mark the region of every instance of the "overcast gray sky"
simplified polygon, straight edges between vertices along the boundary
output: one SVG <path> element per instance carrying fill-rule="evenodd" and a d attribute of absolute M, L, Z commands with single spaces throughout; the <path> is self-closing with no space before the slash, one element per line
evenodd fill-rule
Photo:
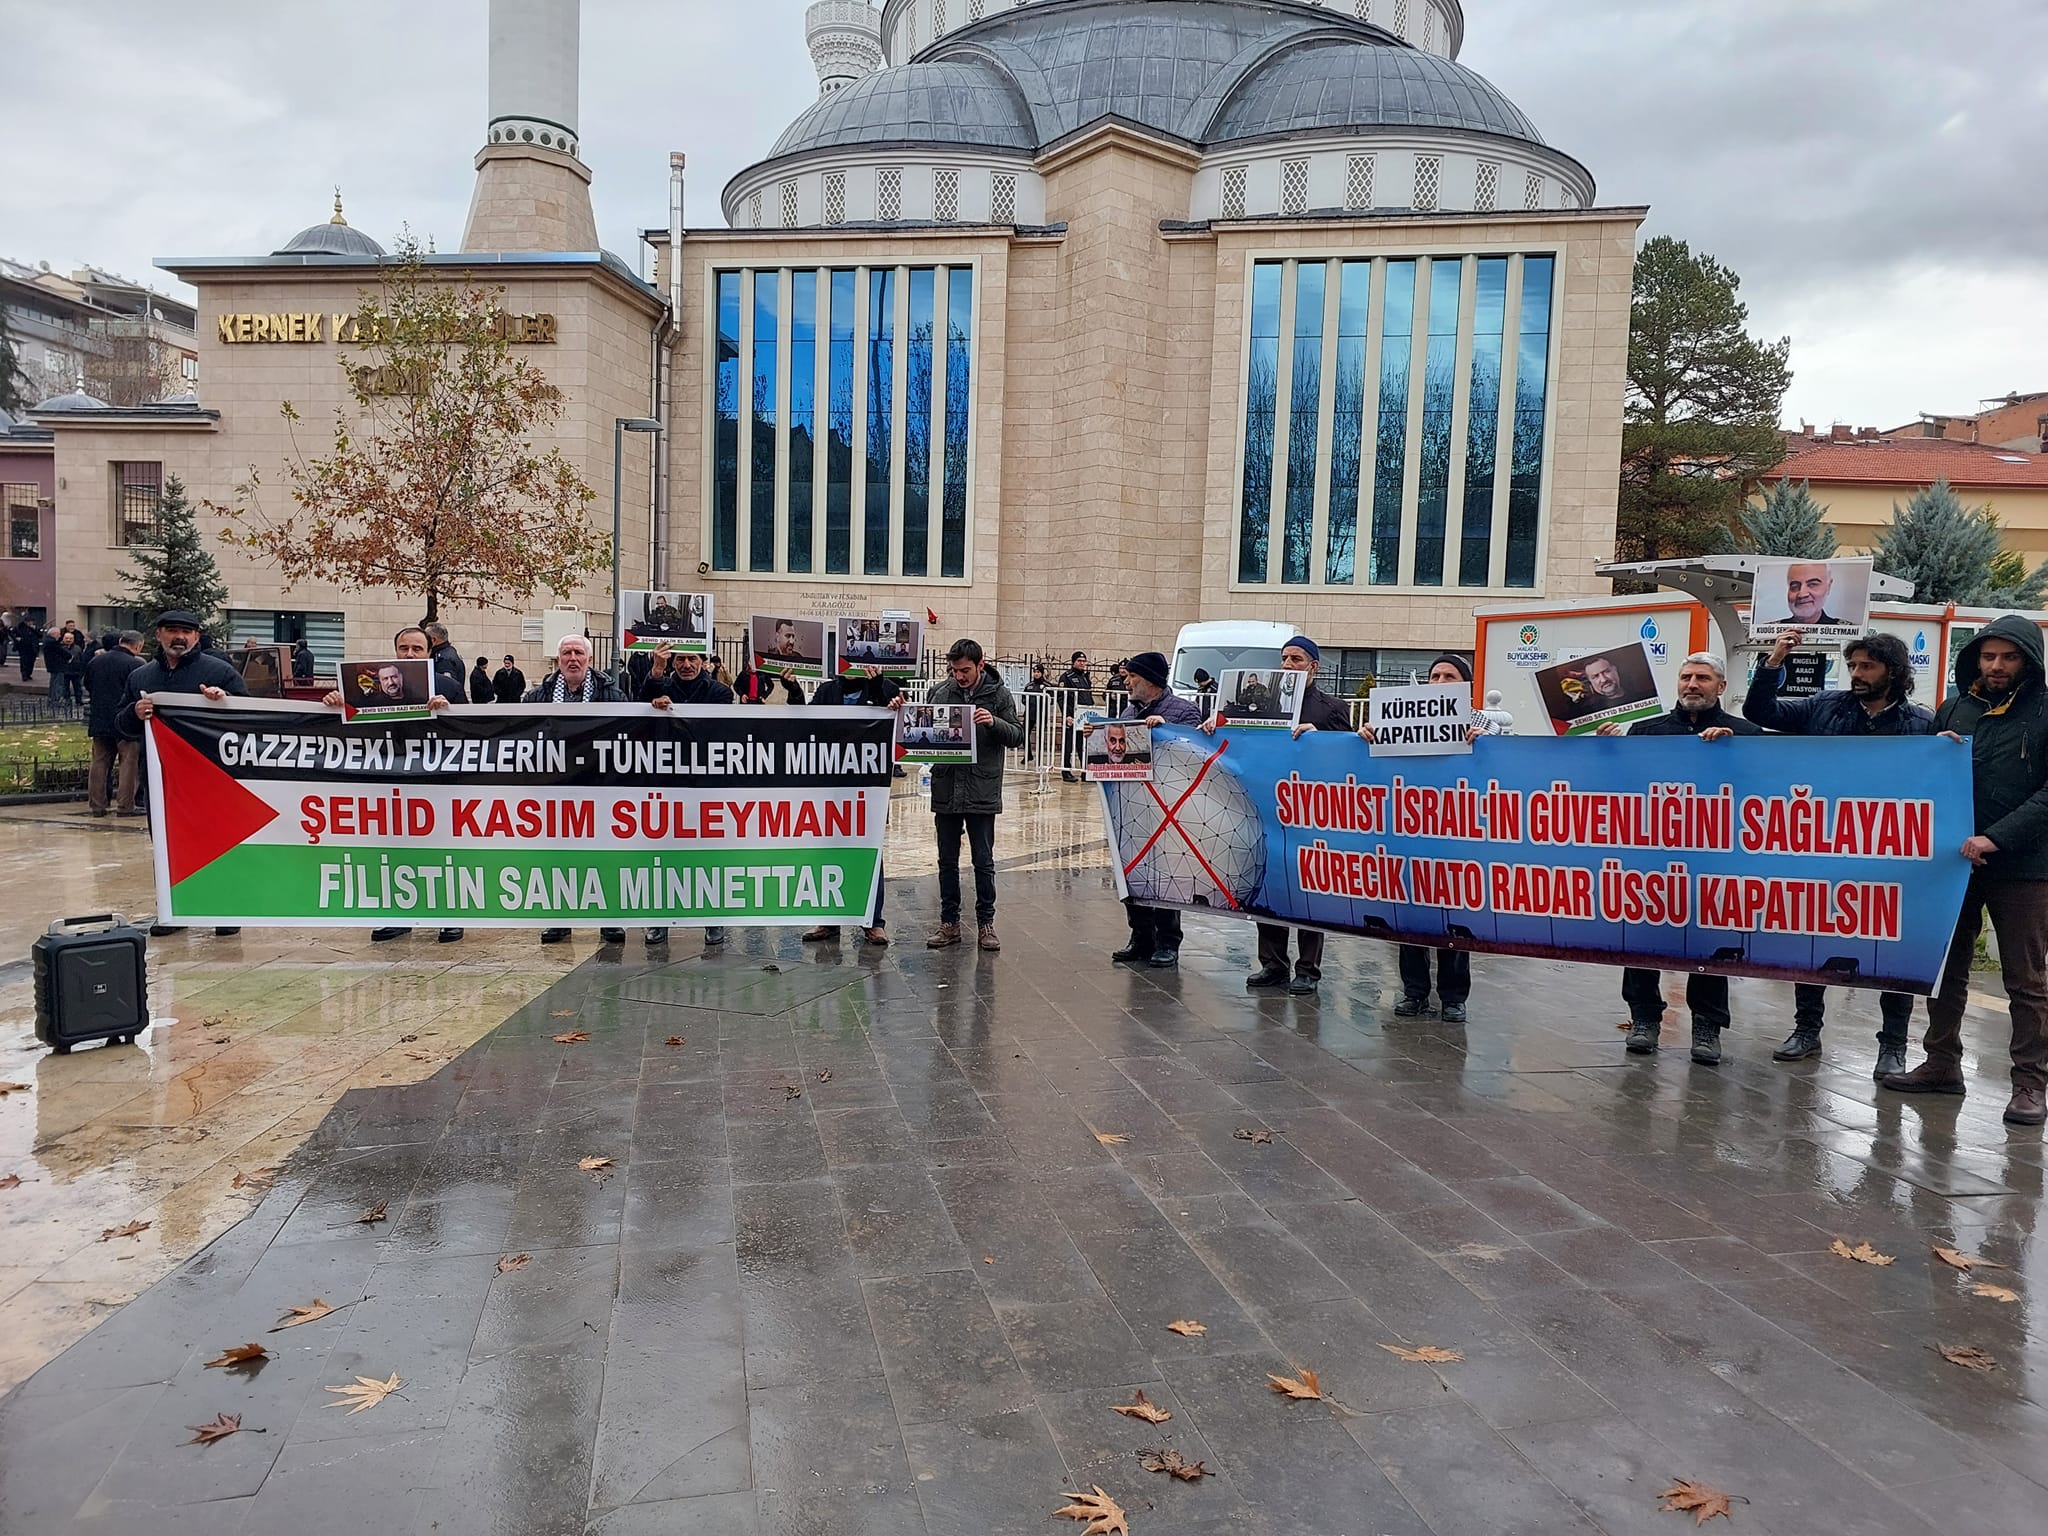
<path fill-rule="evenodd" d="M 1793 337 L 1787 419 L 1892 426 L 1923 410 L 1960 411 L 2005 390 L 2048 389 L 2048 213 L 2041 158 L 2048 120 L 2048 3 L 1993 0 L 1931 10 L 1924 0 L 1468 0 L 1464 62 L 1506 90 L 1556 144 L 1591 167 L 1605 202 L 1650 204 L 1648 232 L 1677 234 L 1738 270 L 1758 332 Z M 147 275 L 156 256 L 262 253 L 326 214 L 337 182 L 351 222 L 384 240 L 403 224 L 451 249 L 459 240 L 486 114 L 485 0 L 214 0 L 178 8 L 142 0 L 100 0 L 86 12 L 41 0 L 0 0 L 9 150 L 0 181 L 0 255 Z M 639 266 L 638 230 L 665 221 L 667 151 L 688 152 L 690 223 L 722 224 L 717 192 L 816 95 L 802 34 L 803 0 L 585 0 L 581 136 L 604 243 Z"/>

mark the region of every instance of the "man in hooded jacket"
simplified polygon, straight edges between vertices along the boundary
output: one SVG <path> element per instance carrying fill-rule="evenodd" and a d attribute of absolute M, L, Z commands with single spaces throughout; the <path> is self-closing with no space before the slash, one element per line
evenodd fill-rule
<path fill-rule="evenodd" d="M 1960 849 L 1974 867 L 1937 993 L 1929 1002 L 1924 1062 L 1909 1071 L 1886 1075 L 1881 1085 L 1896 1092 L 1963 1095 L 1962 1026 L 1977 938 L 1987 911 L 1996 934 L 2011 1024 L 2011 1077 L 2014 1092 L 2002 1118 L 2011 1125 L 2040 1125 L 2048 1121 L 2048 686 L 2044 686 L 2044 646 L 2040 629 L 2028 618 L 2010 613 L 1987 624 L 1957 655 L 1954 690 L 1934 719 L 1937 732 L 1959 743 L 1968 738 L 1972 767 L 1975 832 Z"/>

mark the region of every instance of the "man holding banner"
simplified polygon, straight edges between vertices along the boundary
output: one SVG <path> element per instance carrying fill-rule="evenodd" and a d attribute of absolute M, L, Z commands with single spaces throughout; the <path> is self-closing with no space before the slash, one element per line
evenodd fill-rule
<path fill-rule="evenodd" d="M 555 673 L 528 691 L 521 702 L 531 704 L 613 704 L 625 702 L 612 677 L 592 667 L 592 652 L 589 640 L 581 634 L 567 634 L 558 639 Z M 569 938 L 571 929 L 565 927 L 543 928 L 539 939 L 543 945 L 561 942 Z M 605 926 L 600 929 L 602 943 L 616 945 L 626 942 L 626 929 L 618 926 Z M 645 939 L 650 946 L 667 942 L 667 928 L 649 928 Z"/>
<path fill-rule="evenodd" d="M 974 762 L 936 765 L 931 772 L 931 806 L 935 819 L 941 908 L 939 925 L 927 941 L 928 948 L 948 948 L 961 943 L 959 852 L 963 834 L 969 843 L 975 882 L 975 908 L 979 949 L 994 952 L 1001 948 L 994 924 L 996 889 L 993 845 L 996 819 L 1002 810 L 1004 753 L 1021 745 L 1024 734 L 1012 696 L 1000 677 L 985 665 L 982 648 L 972 639 L 961 639 L 947 651 L 948 676 L 928 693 L 928 703 L 972 706 L 977 741 Z"/>
<path fill-rule="evenodd" d="M 1676 704 L 1670 712 L 1623 727 L 1613 721 L 1598 727 L 1598 735 L 1659 736 L 1694 735 L 1704 742 L 1763 734 L 1759 727 L 1719 707 L 1727 686 L 1725 662 L 1715 653 L 1698 652 L 1688 656 L 1679 669 Z M 1727 976 L 1696 973 L 1688 975 L 1686 997 L 1693 1020 L 1691 1059 L 1698 1064 L 1718 1065 L 1721 1059 L 1720 1036 L 1730 1019 Z M 1664 1007 L 1660 971 L 1628 966 L 1623 973 L 1622 994 L 1632 1019 L 1625 1048 L 1631 1054 L 1654 1054 L 1658 1049 Z"/>
<path fill-rule="evenodd" d="M 1199 726 L 1205 717 L 1198 706 L 1169 691 L 1170 668 L 1165 654 L 1155 651 L 1140 653 L 1129 660 L 1126 671 L 1129 693 L 1125 709 L 1115 719 L 1122 721 L 1144 721 L 1149 727 L 1169 724 Z M 1129 929 L 1129 942 L 1110 957 L 1116 963 L 1144 964 L 1161 969 L 1176 967 L 1183 936 L 1181 914 L 1176 908 L 1147 906 L 1127 897 L 1124 901 Z M 1091 720 L 1080 725 L 1084 737 L 1092 733 L 1097 723 Z"/>

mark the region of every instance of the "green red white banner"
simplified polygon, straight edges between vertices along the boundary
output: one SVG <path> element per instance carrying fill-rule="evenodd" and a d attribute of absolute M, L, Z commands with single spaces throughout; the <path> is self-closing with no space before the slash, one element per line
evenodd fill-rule
<path fill-rule="evenodd" d="M 848 707 L 767 710 L 738 707 L 452 706 L 427 720 L 344 724 L 338 711 L 289 702 L 159 697 L 146 733 L 159 922 L 233 925 L 346 926 L 808 925 L 867 921 L 877 898 L 893 761 L 891 711 Z"/>

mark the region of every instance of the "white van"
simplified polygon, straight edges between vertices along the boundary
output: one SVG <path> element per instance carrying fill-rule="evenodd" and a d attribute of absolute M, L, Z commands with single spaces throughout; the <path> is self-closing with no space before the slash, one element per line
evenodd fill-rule
<path fill-rule="evenodd" d="M 1173 691 L 1192 698 L 1198 690 L 1194 675 L 1199 668 L 1219 684 L 1224 670 L 1278 669 L 1281 649 L 1298 631 L 1292 625 L 1265 621 L 1211 621 L 1184 625 L 1178 632 L 1171 670 Z"/>

